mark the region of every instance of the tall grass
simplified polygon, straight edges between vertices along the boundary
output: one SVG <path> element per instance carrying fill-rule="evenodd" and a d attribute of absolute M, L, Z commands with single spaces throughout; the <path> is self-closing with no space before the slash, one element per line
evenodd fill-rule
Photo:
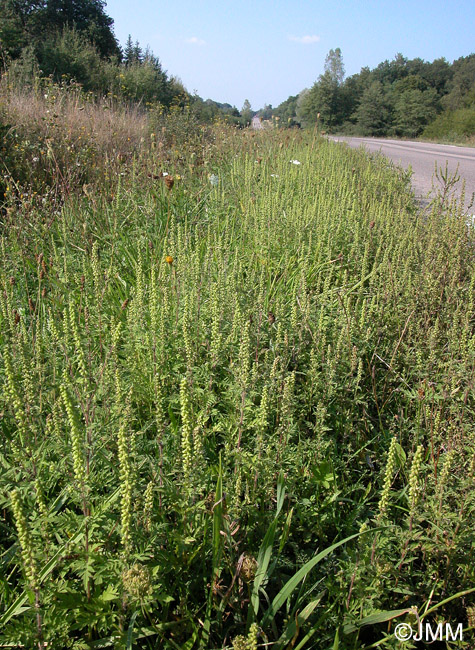
<path fill-rule="evenodd" d="M 220 126 L 198 143 L 163 156 L 155 146 L 103 195 L 67 199 L 58 214 L 31 221 L 21 211 L 2 224 L 0 313 L 2 438 L 1 463 L 2 548 L 0 639 L 10 645 L 87 648 L 252 648 L 265 643 L 277 648 L 394 647 L 392 619 L 413 621 L 415 616 L 464 623 L 466 640 L 473 624 L 474 337 L 474 236 L 458 203 L 438 196 L 423 214 L 415 203 L 407 175 L 384 160 L 300 133 L 237 133 Z"/>
<path fill-rule="evenodd" d="M 220 123 L 217 128 L 200 124 L 191 106 L 172 105 L 166 112 L 162 105 L 147 106 L 125 101 L 110 93 L 99 97 L 91 92 L 86 93 L 80 85 L 66 80 L 59 85 L 48 79 L 35 78 L 31 84 L 20 83 L 15 77 L 6 73 L 0 79 L 0 195 L 13 212 L 20 202 L 24 212 L 29 206 L 32 213 L 41 201 L 56 209 L 67 198 L 77 194 L 95 195 L 103 201 L 113 193 L 118 176 L 128 177 L 133 166 L 140 166 L 144 176 L 154 177 L 171 164 L 176 169 L 193 170 L 208 163 L 212 155 L 216 165 L 227 141 L 235 139 L 235 129 Z"/>
<path fill-rule="evenodd" d="M 61 203 L 63 197 L 79 192 L 85 184 L 93 187 L 100 184 L 103 191 L 107 180 L 124 173 L 134 156 L 138 156 L 150 147 L 150 125 L 144 111 L 137 107 L 118 104 L 110 97 L 96 99 L 90 94 L 84 93 L 80 87 L 70 83 L 54 84 L 49 80 L 37 81 L 33 87 L 20 87 L 11 81 L 8 75 L 3 75 L 0 86 L 0 144 L 3 162 L 0 174 L 3 179 L 2 196 L 10 194 L 24 199 L 28 196 L 30 200 L 41 198 L 55 204 Z"/>

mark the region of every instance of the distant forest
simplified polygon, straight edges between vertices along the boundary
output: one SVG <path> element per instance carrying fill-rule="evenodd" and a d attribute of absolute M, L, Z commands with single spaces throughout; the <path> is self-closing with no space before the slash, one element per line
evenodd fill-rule
<path fill-rule="evenodd" d="M 269 105 L 254 111 L 247 99 L 240 111 L 234 106 L 190 94 L 177 77 L 171 76 L 163 69 L 159 59 L 147 48 L 142 48 L 130 35 L 125 47 L 120 46 L 113 32 L 113 20 L 105 12 L 105 3 L 101 0 L 0 0 L 0 60 L 12 83 L 30 85 L 40 78 L 47 77 L 58 83 L 74 82 L 81 85 L 85 92 L 111 96 L 147 106 L 161 104 L 166 111 L 174 107 L 188 107 L 200 122 L 210 122 L 219 117 L 239 126 L 246 126 L 255 114 L 286 127 L 317 127 L 324 131 L 369 136 L 423 137 L 458 141 L 475 136 L 475 53 L 462 57 L 451 63 L 442 57 L 429 63 L 419 58 L 410 60 L 398 53 L 392 61 L 386 60 L 373 69 L 362 68 L 360 72 L 346 78 L 341 49 L 330 50 L 326 58 L 324 71 L 312 86 L 289 98 L 275 108 Z"/>
<path fill-rule="evenodd" d="M 296 96 L 292 96 L 272 110 L 272 114 L 288 125 L 312 126 L 319 122 L 322 128 L 332 132 L 342 132 L 353 135 L 415 137 L 458 139 L 475 135 L 475 54 L 459 58 L 451 64 L 442 57 L 430 63 L 418 58 L 410 60 L 399 54 L 391 61 L 384 61 L 371 71 L 367 66 L 357 74 L 344 78 L 344 67 L 341 49 L 330 50 L 326 58 L 324 72 L 310 89 L 305 89 Z"/>

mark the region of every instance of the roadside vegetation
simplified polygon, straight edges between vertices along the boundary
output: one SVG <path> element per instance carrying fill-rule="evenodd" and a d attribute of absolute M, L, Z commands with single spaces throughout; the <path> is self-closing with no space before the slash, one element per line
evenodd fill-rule
<path fill-rule="evenodd" d="M 336 648 L 393 647 L 397 621 L 463 622 L 466 640 L 473 625 L 474 339 L 474 236 L 459 205 L 449 197 L 450 179 L 441 179 L 440 193 L 422 215 L 412 196 L 409 177 L 383 159 L 345 149 L 302 131 L 241 132 L 228 125 L 199 126 L 185 110 L 120 121 L 125 107 L 103 107 L 78 98 L 76 89 L 51 88 L 36 110 L 60 115 L 49 129 L 41 183 L 32 162 L 44 140 L 41 129 L 27 119 L 12 159 L 16 176 L 6 179 L 1 225 L 0 318 L 1 505 L 0 640 L 13 647 L 114 648 L 253 648 L 266 642 L 277 648 Z M 87 135 L 78 166 L 69 149 L 83 126 Z M 119 126 L 112 136 L 107 115 Z"/>
<path fill-rule="evenodd" d="M 413 197 L 410 175 L 383 158 L 322 139 L 315 121 L 310 129 L 239 129 L 253 114 L 248 102 L 236 122 L 226 105 L 215 106 L 172 90 L 180 87 L 130 39 L 125 52 L 130 62 L 113 61 L 106 17 L 51 30 L 51 39 L 90 39 L 101 70 L 142 80 L 149 98 L 80 83 L 70 73 L 24 74 L 21 24 L 34 33 L 51 3 L 40 3 L 15 23 L 17 3 L 3 3 L 12 12 L 0 27 L 0 38 L 10 37 L 10 63 L 0 82 L 0 644 L 12 648 L 255 650 L 259 647 L 348 650 L 400 647 L 394 635 L 397 623 L 463 626 L 463 639 L 446 646 L 471 648 L 475 623 L 474 498 L 475 234 L 460 201 L 452 197 L 454 179 L 440 168 L 431 203 L 422 210 Z"/>

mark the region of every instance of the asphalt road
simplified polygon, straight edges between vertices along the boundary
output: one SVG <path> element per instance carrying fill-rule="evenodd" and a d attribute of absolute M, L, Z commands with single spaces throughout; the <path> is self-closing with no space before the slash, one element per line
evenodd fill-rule
<path fill-rule="evenodd" d="M 457 195 L 461 195 L 462 187 L 462 180 L 465 180 L 465 209 L 469 209 L 470 201 L 475 190 L 475 148 L 419 142 L 401 141 L 371 138 L 342 137 L 330 136 L 331 140 L 348 143 L 352 147 L 358 147 L 363 146 L 371 152 L 380 152 L 407 170 L 410 164 L 414 172 L 412 180 L 416 196 L 426 203 L 428 193 L 431 192 L 433 182 L 436 187 L 440 185 L 434 175 L 435 165 L 444 170 L 447 162 L 449 173 L 454 174 L 457 170 L 461 179 L 454 190 Z M 470 213 L 475 214 L 475 204 L 470 209 Z"/>

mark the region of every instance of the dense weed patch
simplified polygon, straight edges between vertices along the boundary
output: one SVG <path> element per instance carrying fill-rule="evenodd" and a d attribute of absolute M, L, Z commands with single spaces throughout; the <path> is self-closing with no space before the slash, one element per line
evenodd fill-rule
<path fill-rule="evenodd" d="M 0 287 L 1 465 L 0 639 L 11 646 L 77 648 L 254 648 L 266 643 L 275 648 L 394 648 L 394 624 L 417 619 L 463 623 L 467 640 L 474 622 L 474 298 L 474 236 L 458 203 L 438 196 L 423 214 L 415 204 L 407 176 L 384 160 L 300 133 L 237 133 L 225 127 L 173 137 L 164 123 L 155 128 L 147 152 L 134 157 L 127 172 L 88 192 L 67 197 L 54 211 L 39 204 L 35 219 L 19 200 L 11 202 L 2 222 Z"/>

